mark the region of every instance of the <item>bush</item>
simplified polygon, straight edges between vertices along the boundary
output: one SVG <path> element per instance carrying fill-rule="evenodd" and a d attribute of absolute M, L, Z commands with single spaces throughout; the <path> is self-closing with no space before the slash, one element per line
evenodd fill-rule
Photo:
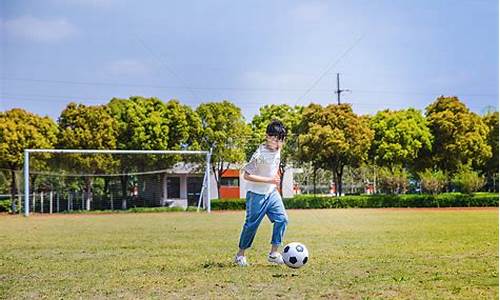
<path fill-rule="evenodd" d="M 470 194 L 477 191 L 483 187 L 486 183 L 485 178 L 481 176 L 476 172 L 469 168 L 464 167 L 453 177 L 452 182 L 458 189 L 460 191 L 464 193 Z"/>
<path fill-rule="evenodd" d="M 11 200 L 9 199 L 2 199 L 4 200 L 0 200 L 0 212 L 9 212 L 11 209 Z"/>
<path fill-rule="evenodd" d="M 404 168 L 400 166 L 397 166 L 392 168 L 384 167 L 380 169 L 378 173 L 379 181 L 378 188 L 385 193 L 396 194 L 403 194 L 407 192 L 409 184 L 409 175 L 408 171 Z"/>
<path fill-rule="evenodd" d="M 336 197 L 328 196 L 299 195 L 292 198 L 284 198 L 284 204 L 287 209 L 310 209 L 333 208 L 375 208 L 406 207 L 410 208 L 427 207 L 475 207 L 498 206 L 499 197 L 498 194 L 486 193 L 479 193 L 472 195 L 457 193 L 446 193 L 436 195 L 426 194 L 388 195 L 367 195 Z M 222 200 L 212 200 L 212 210 L 245 210 L 245 199 L 224 199 Z"/>
<path fill-rule="evenodd" d="M 446 184 L 447 180 L 447 176 L 441 170 L 437 171 L 432 171 L 429 169 L 427 169 L 423 172 L 418 173 L 419 177 L 421 181 L 421 187 L 423 191 L 427 193 L 436 194 L 442 191 Z"/>
<path fill-rule="evenodd" d="M 244 198 L 240 199 L 238 198 L 234 198 L 236 199 L 222 199 L 212 200 L 211 203 L 211 209 L 214 210 L 244 210 L 246 206 L 246 201 Z"/>
<path fill-rule="evenodd" d="M 197 207 L 190 206 L 185 209 L 181 207 L 135 207 L 124 210 L 79 210 L 66 211 L 60 212 L 66 214 L 98 214 L 119 213 L 146 213 L 169 212 L 182 212 L 189 211 L 187 212 L 197 211 Z M 203 210 L 205 209 L 200 209 Z"/>

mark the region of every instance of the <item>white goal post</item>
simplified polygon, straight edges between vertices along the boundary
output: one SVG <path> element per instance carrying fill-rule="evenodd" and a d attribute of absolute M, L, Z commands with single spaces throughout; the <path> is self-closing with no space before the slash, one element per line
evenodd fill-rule
<path fill-rule="evenodd" d="M 30 153 L 61 153 L 84 154 L 192 154 L 205 155 L 206 159 L 206 165 L 202 189 L 198 203 L 198 209 L 199 209 L 203 195 L 203 190 L 205 190 L 207 196 L 205 206 L 208 213 L 211 211 L 211 197 L 210 192 L 211 188 L 210 183 L 210 171 L 211 151 L 180 150 L 107 150 L 85 149 L 24 149 L 24 156 L 24 216 L 29 216 L 30 212 L 30 203 L 29 199 L 30 193 Z"/>

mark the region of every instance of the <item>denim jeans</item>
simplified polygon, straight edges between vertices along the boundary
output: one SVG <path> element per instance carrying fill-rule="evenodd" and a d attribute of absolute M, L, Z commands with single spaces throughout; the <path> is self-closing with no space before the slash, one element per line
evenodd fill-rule
<path fill-rule="evenodd" d="M 246 249 L 251 246 L 258 228 L 265 214 L 273 224 L 273 232 L 271 242 L 274 245 L 281 245 L 288 221 L 288 217 L 285 210 L 280 194 L 275 190 L 269 194 L 264 195 L 255 193 L 248 191 L 246 195 L 246 219 L 241 233 L 239 245 L 239 249 Z"/>

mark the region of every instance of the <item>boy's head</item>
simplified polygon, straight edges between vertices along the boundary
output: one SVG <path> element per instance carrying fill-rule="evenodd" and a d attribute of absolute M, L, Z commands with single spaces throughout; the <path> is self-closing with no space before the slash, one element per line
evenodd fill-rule
<path fill-rule="evenodd" d="M 282 146 L 284 141 L 287 134 L 286 130 L 282 122 L 277 120 L 273 120 L 267 127 L 266 132 L 266 137 L 267 145 L 273 149 L 277 150 L 281 149 Z"/>

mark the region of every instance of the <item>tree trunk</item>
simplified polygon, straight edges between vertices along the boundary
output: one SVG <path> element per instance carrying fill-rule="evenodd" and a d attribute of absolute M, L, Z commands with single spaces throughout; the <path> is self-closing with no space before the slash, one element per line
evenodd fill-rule
<path fill-rule="evenodd" d="M 16 211 L 16 198 L 15 200 L 17 193 L 17 186 L 15 170 L 12 169 L 11 172 L 11 177 L 12 175 L 11 182 L 11 205 L 12 213 L 14 214 Z"/>
<path fill-rule="evenodd" d="M 220 198 L 220 190 L 221 186 L 220 181 L 221 171 L 219 171 L 220 169 L 213 166 L 212 169 L 217 186 L 217 195 L 219 200 Z"/>
<path fill-rule="evenodd" d="M 120 177 L 121 186 L 122 204 L 122 209 L 127 209 L 127 192 L 128 176 L 126 175 L 124 175 Z"/>
<path fill-rule="evenodd" d="M 338 194 L 339 198 L 342 194 L 342 182 L 343 170 L 344 166 L 340 166 L 340 170 L 337 173 L 337 183 L 338 181 L 336 188 L 338 192 Z"/>
<path fill-rule="evenodd" d="M 106 198 L 109 192 L 109 180 L 108 178 L 110 177 L 103 177 L 104 183 L 104 193 L 106 196 Z"/>
<path fill-rule="evenodd" d="M 315 166 L 313 169 L 313 194 L 316 195 L 316 179 L 317 169 Z"/>
<path fill-rule="evenodd" d="M 337 174 L 335 168 L 332 168 L 332 181 L 334 185 L 335 189 L 334 195 L 337 196 L 338 196 L 338 185 Z"/>
<path fill-rule="evenodd" d="M 92 193 L 92 185 L 93 181 L 91 177 L 86 177 L 85 182 L 85 193 L 86 191 L 85 199 L 86 203 L 85 208 L 87 211 L 90 211 L 90 207 L 93 196 Z"/>

